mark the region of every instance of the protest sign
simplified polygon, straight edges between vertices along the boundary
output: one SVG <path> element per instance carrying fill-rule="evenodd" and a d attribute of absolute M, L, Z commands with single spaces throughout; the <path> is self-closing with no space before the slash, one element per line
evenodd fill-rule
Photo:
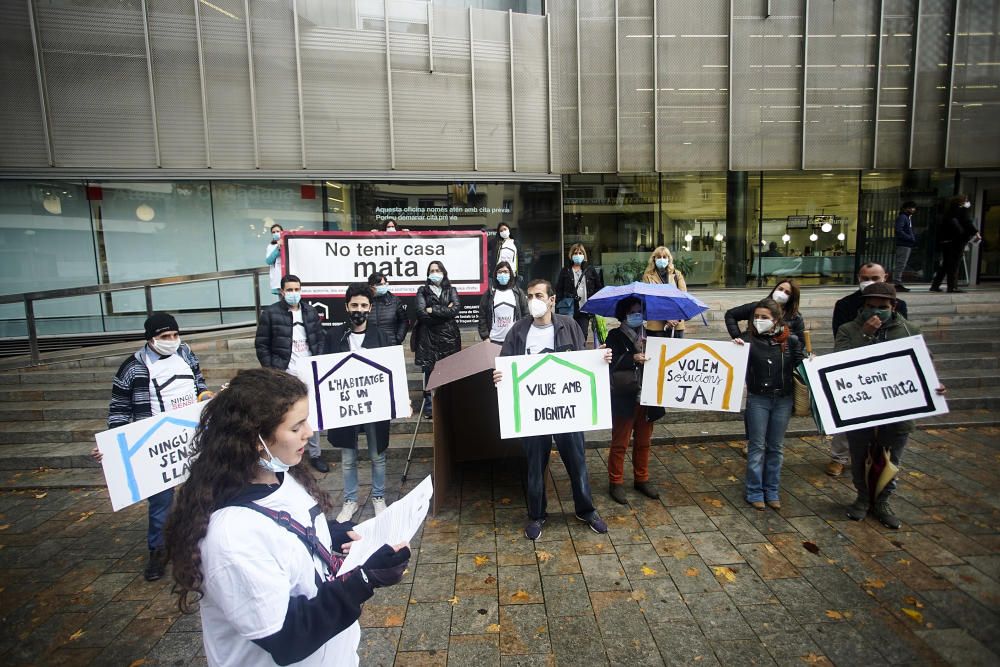
<path fill-rule="evenodd" d="M 608 365 L 604 360 L 604 349 L 582 351 L 501 357 L 496 357 L 496 369 L 502 371 L 503 379 L 496 387 L 499 412 L 501 439 L 528 436 L 603 429 L 611 428 L 610 389 Z"/>
<path fill-rule="evenodd" d="M 945 399 L 934 391 L 940 384 L 922 336 L 914 336 L 806 359 L 803 363 L 823 433 L 831 434 L 946 413 L 948 409 Z"/>
<path fill-rule="evenodd" d="M 360 540 L 353 542 L 351 548 L 337 573 L 347 572 L 365 563 L 371 555 L 384 545 L 395 545 L 408 542 L 414 536 L 426 517 L 433 492 L 432 478 L 429 474 L 424 480 L 405 496 L 390 505 L 380 515 L 356 525 L 353 530 L 361 536 Z M 339 550 L 340 545 L 333 545 L 335 550 Z"/>
<path fill-rule="evenodd" d="M 699 410 L 740 412 L 749 350 L 749 345 L 737 345 L 730 341 L 717 341 L 653 337 L 646 340 L 646 355 L 649 359 L 644 366 L 640 403 L 644 405 Z"/>
<path fill-rule="evenodd" d="M 97 446 L 102 455 L 102 465 L 114 512 L 181 483 L 188 477 L 192 439 L 205 401 L 96 434 Z"/>
<path fill-rule="evenodd" d="M 298 369 L 299 378 L 307 385 L 310 406 L 309 423 L 314 430 L 319 430 L 409 417 L 412 413 L 403 350 L 401 345 L 310 357 Z"/>

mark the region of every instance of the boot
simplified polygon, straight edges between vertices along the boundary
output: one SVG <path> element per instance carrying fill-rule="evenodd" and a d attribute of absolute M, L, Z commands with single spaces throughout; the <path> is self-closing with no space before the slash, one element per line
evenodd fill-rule
<path fill-rule="evenodd" d="M 889 504 L 888 497 L 877 501 L 873 510 L 874 516 L 886 527 L 897 531 L 901 526 L 901 522 L 893 513 Z"/>
<path fill-rule="evenodd" d="M 860 521 L 864 519 L 867 514 L 869 507 L 869 501 L 866 495 L 860 494 L 859 493 L 856 499 L 847 509 L 847 515 L 849 519 L 856 521 Z"/>
<path fill-rule="evenodd" d="M 660 495 L 648 481 L 646 482 L 634 482 L 634 488 L 644 495 L 652 499 L 659 499 Z"/>
<path fill-rule="evenodd" d="M 620 504 L 627 505 L 627 500 L 622 484 L 609 483 L 609 494 L 611 498 Z"/>
<path fill-rule="evenodd" d="M 145 580 L 151 582 L 161 579 L 165 575 L 166 557 L 166 550 L 162 547 L 149 551 L 149 558 L 144 573 Z"/>

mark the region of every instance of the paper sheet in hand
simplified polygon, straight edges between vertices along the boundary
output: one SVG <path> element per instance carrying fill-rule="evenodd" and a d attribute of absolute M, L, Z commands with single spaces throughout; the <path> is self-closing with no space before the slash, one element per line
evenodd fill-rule
<path fill-rule="evenodd" d="M 347 572 L 365 563 L 369 557 L 385 544 L 393 545 L 409 541 L 415 534 L 424 520 L 428 511 L 433 493 L 433 487 L 430 474 L 403 498 L 393 503 L 380 515 L 357 525 L 354 529 L 363 539 L 354 542 L 338 573 Z"/>

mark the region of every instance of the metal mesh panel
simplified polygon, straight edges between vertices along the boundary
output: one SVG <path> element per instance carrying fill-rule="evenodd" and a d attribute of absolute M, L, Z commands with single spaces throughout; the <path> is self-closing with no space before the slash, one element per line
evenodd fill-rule
<path fill-rule="evenodd" d="M 371 30 L 336 29 L 309 23 L 303 19 L 300 24 L 301 49 L 307 156 L 310 167 L 373 169 L 384 169 L 390 167 L 390 159 L 384 31 L 380 28 Z"/>
<path fill-rule="evenodd" d="M 729 9 L 727 0 L 716 0 L 693 3 L 683 0 L 670 0 L 658 4 L 658 98 L 660 163 L 657 168 L 664 171 L 690 169 L 725 169 L 727 165 L 728 135 L 728 87 Z"/>
<path fill-rule="evenodd" d="M 244 9 L 241 0 L 216 0 L 213 4 L 216 8 L 202 4 L 200 9 L 202 32 L 202 43 L 208 104 L 209 137 L 213 167 L 254 168 L 254 141 L 250 107 L 249 72 Z"/>
<path fill-rule="evenodd" d="M 882 62 L 878 119 L 877 168 L 906 168 L 908 151 L 913 49 L 914 45 L 916 0 L 886 0 L 884 6 L 884 17 L 881 58 Z"/>
<path fill-rule="evenodd" d="M 810 4 L 806 82 L 807 90 L 806 122 L 803 131 L 805 146 L 803 158 L 803 168 L 862 168 L 871 166 L 876 69 L 877 65 L 878 2 L 849 3 L 815 2 Z"/>
<path fill-rule="evenodd" d="M 5 26 L 3 39 L 0 43 L 0 87 L 3 91 L 4 101 L 0 106 L 0 127 L 4 128 L 0 135 L 0 166 L 46 166 L 48 162 L 42 123 L 42 110 L 39 92 L 26 3 L 0 2 L 0 25 Z"/>
<path fill-rule="evenodd" d="M 804 28 L 803 4 L 797 0 L 773 0 L 772 15 L 765 19 L 759 2 L 751 0 L 734 0 L 733 25 L 732 89 L 731 170 L 781 169 L 796 169 L 800 167 L 801 116 L 802 37 Z"/>
<path fill-rule="evenodd" d="M 55 160 L 59 166 L 93 166 L 144 167 L 155 166 L 152 125 L 141 11 L 138 0 L 92 3 L 86 8 L 64 8 L 38 5 L 37 14 L 46 72 Z"/>
<path fill-rule="evenodd" d="M 547 97 L 547 81 L 545 39 L 545 17 L 514 13 L 513 17 L 514 33 L 514 82 L 517 162 L 519 171 L 547 172 L 549 167 Z"/>
<path fill-rule="evenodd" d="M 581 75 L 583 153 L 581 162 L 585 171 L 600 172 L 616 172 L 618 168 L 616 153 L 616 105 L 614 41 L 615 37 L 614 0 L 580 0 Z"/>
<path fill-rule="evenodd" d="M 197 33 L 192 3 L 179 3 L 174 0 L 147 0 L 154 86 L 162 166 L 167 167 L 205 167 L 207 161 L 197 50 Z"/>
<path fill-rule="evenodd" d="M 956 67 L 955 71 L 948 167 L 995 167 L 1000 153 L 1000 123 L 997 118 L 1000 107 L 1000 7 L 995 0 L 964 0 L 960 6 L 955 59 Z"/>
<path fill-rule="evenodd" d="M 253 50 L 258 134 L 261 168 L 294 168 L 302 166 L 302 157 L 296 72 L 293 18 L 289 3 L 251 2 L 252 20 L 251 30 Z"/>
<path fill-rule="evenodd" d="M 951 25 L 954 0 L 923 0 L 919 20 L 919 48 L 917 52 L 917 63 L 914 117 L 912 131 L 912 147 L 910 160 L 912 168 L 934 168 L 944 164 L 944 141 L 949 79 L 949 61 L 951 46 Z"/>
<path fill-rule="evenodd" d="M 653 170 L 653 89 L 652 38 L 652 2 L 644 3 L 631 2 L 620 6 L 619 27 L 619 73 L 621 171 L 646 172 Z M 625 16 L 623 11 L 640 12 L 631 16 Z"/>
<path fill-rule="evenodd" d="M 577 88 L 576 27 L 574 2 L 563 2 L 551 7 L 550 21 L 551 29 L 551 69 L 553 116 L 554 171 L 562 173 L 575 173 L 579 166 L 578 138 Z"/>
<path fill-rule="evenodd" d="M 493 11 L 472 10 L 475 59 L 475 71 L 478 161 L 479 169 L 486 170 L 508 171 L 512 169 L 510 75 L 507 14 Z"/>

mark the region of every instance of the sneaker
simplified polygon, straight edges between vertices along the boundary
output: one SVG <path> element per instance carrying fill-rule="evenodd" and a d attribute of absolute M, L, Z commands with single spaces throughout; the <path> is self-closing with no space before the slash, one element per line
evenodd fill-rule
<path fill-rule="evenodd" d="M 539 520 L 532 520 L 524 527 L 524 533 L 526 538 L 534 541 L 539 539 L 542 532 L 542 527 L 545 522 L 544 518 Z"/>
<path fill-rule="evenodd" d="M 387 505 L 383 497 L 375 497 L 372 499 L 372 503 L 374 510 L 376 516 L 381 514 L 387 509 Z"/>
<path fill-rule="evenodd" d="M 888 499 L 877 502 L 873 510 L 874 516 L 886 527 L 897 531 L 901 526 L 901 522 L 893 513 L 889 505 Z"/>
<path fill-rule="evenodd" d="M 659 499 L 660 495 L 649 482 L 634 482 L 634 488 L 644 495 L 652 499 Z"/>
<path fill-rule="evenodd" d="M 845 466 L 841 463 L 834 460 L 830 460 L 826 466 L 825 471 L 827 475 L 834 477 L 838 477 L 843 473 Z"/>
<path fill-rule="evenodd" d="M 864 519 L 869 508 L 869 502 L 867 498 L 859 494 L 856 499 L 847 509 L 847 515 L 849 519 L 856 521 L 860 521 Z"/>
<path fill-rule="evenodd" d="M 608 530 L 607 524 L 595 513 L 590 519 L 584 518 L 576 514 L 576 518 L 581 521 L 588 524 L 591 529 L 596 533 L 601 534 L 606 534 Z"/>
<path fill-rule="evenodd" d="M 895 288 L 897 292 L 911 292 L 910 288 L 908 288 L 901 284 L 896 284 Z"/>
<path fill-rule="evenodd" d="M 625 505 L 627 504 L 627 499 L 625 493 L 621 484 L 609 483 L 609 494 L 611 498 L 620 504 Z"/>
<path fill-rule="evenodd" d="M 161 579 L 165 575 L 166 557 L 166 550 L 163 548 L 149 550 L 149 556 L 147 565 L 144 571 L 144 577 L 146 581 L 151 582 Z"/>
<path fill-rule="evenodd" d="M 346 501 L 336 518 L 337 522 L 342 523 L 350 521 L 357 511 L 358 509 L 358 503 L 355 501 Z"/>
<path fill-rule="evenodd" d="M 321 473 L 325 473 L 329 472 L 329 465 L 319 456 L 314 457 L 310 457 L 310 463 L 314 469 Z"/>

